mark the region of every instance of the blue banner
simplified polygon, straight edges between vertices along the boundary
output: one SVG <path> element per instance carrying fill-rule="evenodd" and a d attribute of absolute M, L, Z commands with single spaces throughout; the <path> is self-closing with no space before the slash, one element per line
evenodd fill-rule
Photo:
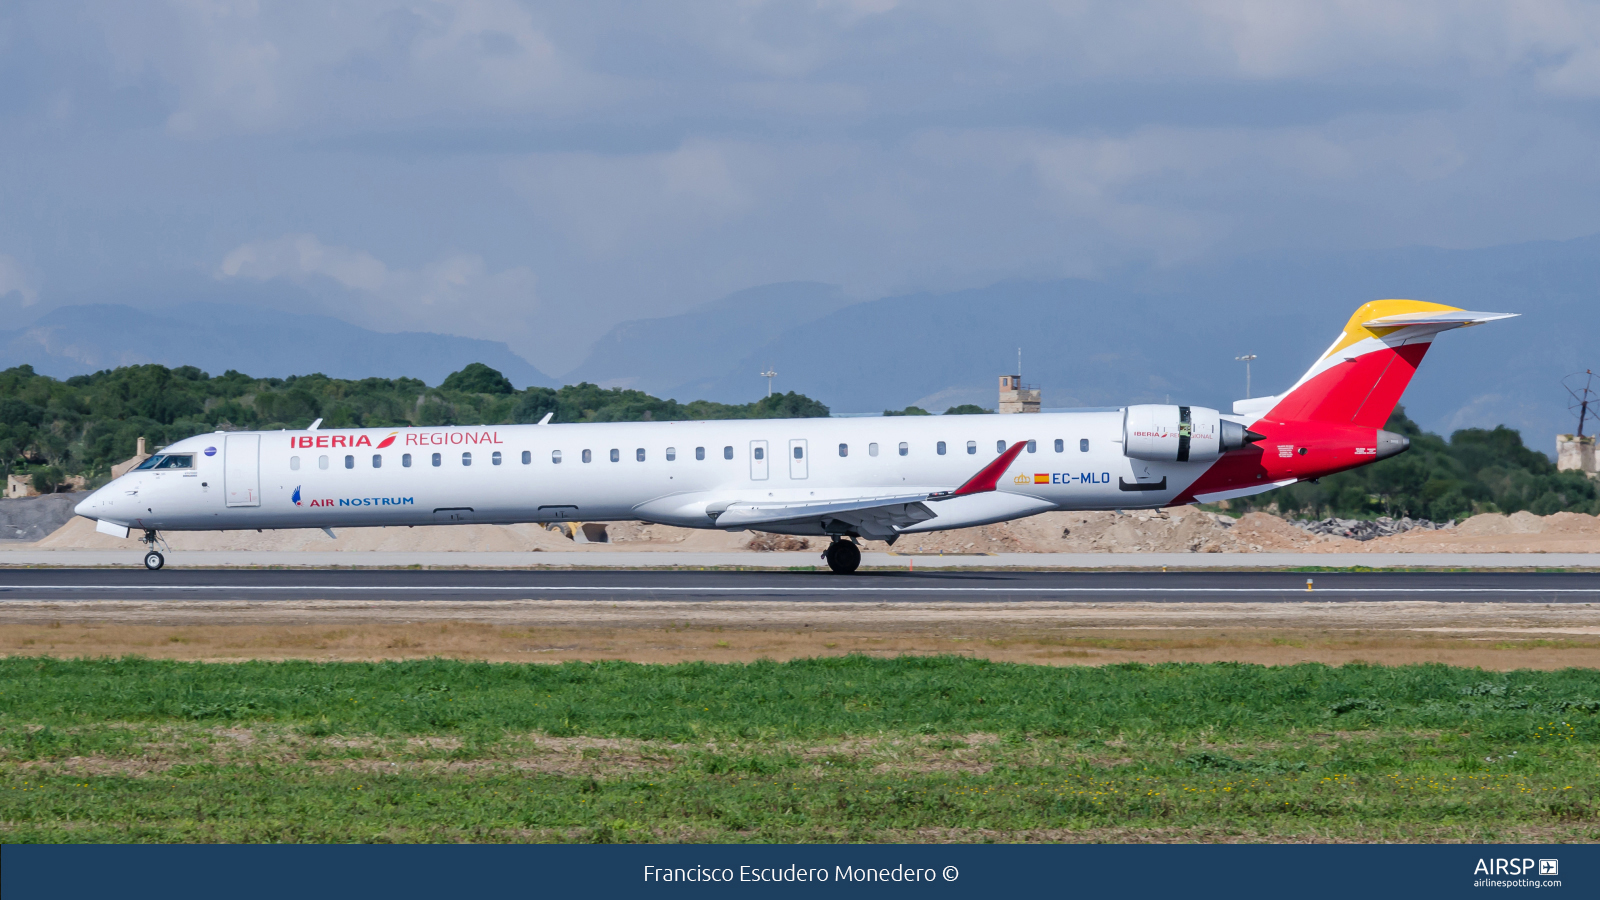
<path fill-rule="evenodd" d="M 1570 845 L 1512 845 L 796 845 L 494 845 L 256 846 L 6 845 L 0 881 L 6 900 L 58 900 L 81 897 L 348 900 L 361 897 L 414 898 L 583 896 L 594 897 L 870 896 L 983 897 L 1024 892 L 1040 897 L 1085 896 L 1128 898 L 1407 898 L 1522 896 L 1547 890 L 1574 897 L 1600 896 L 1600 846 Z"/>

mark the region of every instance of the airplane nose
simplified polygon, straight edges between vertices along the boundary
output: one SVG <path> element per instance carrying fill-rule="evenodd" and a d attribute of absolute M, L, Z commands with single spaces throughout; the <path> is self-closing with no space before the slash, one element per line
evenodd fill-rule
<path fill-rule="evenodd" d="M 74 510 L 77 515 L 92 519 L 97 519 L 97 515 L 90 511 L 96 509 L 99 505 L 99 498 L 103 490 L 103 488 L 92 493 L 86 498 L 75 506 Z"/>

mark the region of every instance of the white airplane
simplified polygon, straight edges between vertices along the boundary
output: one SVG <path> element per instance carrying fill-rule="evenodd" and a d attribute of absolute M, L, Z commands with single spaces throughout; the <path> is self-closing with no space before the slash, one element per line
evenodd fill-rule
<path fill-rule="evenodd" d="M 688 527 L 831 536 L 824 556 L 833 572 L 849 574 L 860 564 L 859 538 L 894 542 L 900 535 L 996 523 L 1048 511 L 1153 508 L 1242 497 L 1374 462 L 1408 449 L 1409 439 L 1382 429 L 1432 340 L 1441 331 L 1509 317 L 1402 299 L 1365 303 L 1314 366 L 1282 395 L 1235 402 L 1232 415 L 1194 406 L 1150 404 L 1053 414 L 513 425 L 210 433 L 175 442 L 76 506 L 101 532 L 123 537 L 142 529 L 147 569 L 160 569 L 165 559 L 156 549 L 160 531 L 264 529 L 633 520 Z"/>

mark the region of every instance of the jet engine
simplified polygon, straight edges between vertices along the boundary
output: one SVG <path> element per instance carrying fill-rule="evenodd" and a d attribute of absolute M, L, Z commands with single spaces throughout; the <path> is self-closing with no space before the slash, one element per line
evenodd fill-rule
<path fill-rule="evenodd" d="M 1223 419 L 1216 409 L 1170 405 L 1142 404 L 1125 408 L 1123 432 L 1124 456 L 1143 460 L 1165 462 L 1201 462 L 1214 460 L 1225 453 L 1263 438 L 1238 423 Z"/>

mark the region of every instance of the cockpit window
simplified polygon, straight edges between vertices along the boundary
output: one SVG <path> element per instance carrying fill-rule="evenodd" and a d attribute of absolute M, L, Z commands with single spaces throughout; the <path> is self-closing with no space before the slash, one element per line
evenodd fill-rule
<path fill-rule="evenodd" d="M 157 455 L 149 458 L 137 466 L 135 470 L 145 470 L 154 468 L 166 459 L 164 455 Z"/>
<path fill-rule="evenodd" d="M 189 454 L 173 454 L 157 457 L 160 461 L 152 468 L 159 469 L 193 469 L 193 456 Z"/>

